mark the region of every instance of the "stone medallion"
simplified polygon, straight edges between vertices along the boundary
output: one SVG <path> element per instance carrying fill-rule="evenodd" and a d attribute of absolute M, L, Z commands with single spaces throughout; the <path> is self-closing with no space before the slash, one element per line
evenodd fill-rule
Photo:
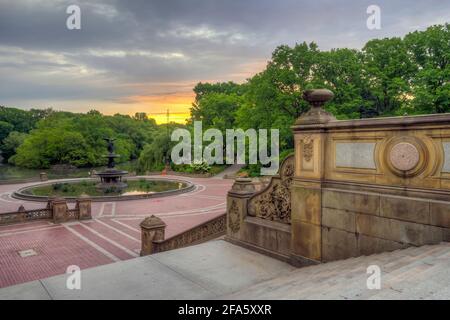
<path fill-rule="evenodd" d="M 391 163 L 394 168 L 401 171 L 408 171 L 414 169 L 419 163 L 420 157 L 419 150 L 413 144 L 406 142 L 400 142 L 393 146 L 390 152 L 389 157 Z"/>

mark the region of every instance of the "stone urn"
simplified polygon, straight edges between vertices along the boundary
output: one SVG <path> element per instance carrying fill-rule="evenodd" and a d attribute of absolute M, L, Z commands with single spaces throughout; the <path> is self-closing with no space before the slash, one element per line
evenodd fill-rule
<path fill-rule="evenodd" d="M 324 123 L 336 120 L 336 118 L 330 113 L 326 111 L 322 108 L 325 103 L 331 100 L 334 96 L 333 92 L 327 89 L 313 89 L 304 91 L 303 97 L 311 106 L 310 110 L 296 120 L 295 125 L 305 124 L 309 124 Z"/>

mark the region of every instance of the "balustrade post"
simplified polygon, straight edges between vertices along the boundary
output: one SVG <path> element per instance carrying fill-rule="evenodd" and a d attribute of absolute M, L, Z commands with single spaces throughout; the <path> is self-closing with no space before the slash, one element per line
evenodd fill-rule
<path fill-rule="evenodd" d="M 69 220 L 68 213 L 68 208 L 67 203 L 65 199 L 60 198 L 58 199 L 54 199 L 51 206 L 52 208 L 52 212 L 53 222 L 56 223 L 60 223 L 65 222 Z"/>
<path fill-rule="evenodd" d="M 165 236 L 165 232 L 166 224 L 159 218 L 153 215 L 146 218 L 140 223 L 141 231 L 141 250 L 140 255 L 142 256 L 149 255 L 155 253 L 155 248 L 154 241 L 160 241 L 164 240 Z"/>
<path fill-rule="evenodd" d="M 90 219 L 92 218 L 91 213 L 91 199 L 86 196 L 82 196 L 76 200 L 76 209 L 78 212 L 78 219 L 81 220 L 85 220 Z"/>
<path fill-rule="evenodd" d="M 252 179 L 248 178 L 237 178 L 231 189 L 228 193 L 227 202 L 227 237 L 236 237 L 239 233 L 244 219 L 247 214 L 247 204 L 248 200 L 256 191 Z"/>

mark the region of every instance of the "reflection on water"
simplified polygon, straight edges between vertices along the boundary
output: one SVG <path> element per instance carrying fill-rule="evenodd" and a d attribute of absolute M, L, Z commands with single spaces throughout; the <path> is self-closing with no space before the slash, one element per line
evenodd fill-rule
<path fill-rule="evenodd" d="M 145 192 L 138 190 L 131 190 L 133 191 L 128 191 L 121 194 L 123 196 L 141 195 L 144 194 L 151 194 L 156 193 L 152 191 L 150 192 Z"/>
<path fill-rule="evenodd" d="M 93 196 L 115 196 L 119 195 L 123 196 L 140 195 L 147 195 L 155 193 L 185 188 L 187 185 L 184 183 L 176 181 L 164 180 L 156 180 L 140 179 L 138 180 L 125 180 L 128 186 L 121 190 L 112 188 L 110 189 L 101 189 L 97 188 L 98 181 L 93 181 L 65 182 L 31 187 L 23 191 L 23 193 L 39 196 L 62 197 L 77 197 L 82 195 Z"/>

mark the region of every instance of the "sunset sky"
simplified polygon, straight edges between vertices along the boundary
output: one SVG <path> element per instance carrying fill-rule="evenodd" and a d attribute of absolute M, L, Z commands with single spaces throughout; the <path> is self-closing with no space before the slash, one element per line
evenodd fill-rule
<path fill-rule="evenodd" d="M 423 1 L 395 0 L 384 1 L 370 0 L 317 0 L 313 1 L 291 0 L 168 0 L 164 1 L 124 0 L 63 1 L 59 0 L 0 0 L 0 105 L 24 108 L 46 108 L 82 112 L 96 109 L 106 114 L 145 112 L 164 122 L 166 109 L 170 109 L 171 120 L 182 122 L 187 116 L 194 96 L 191 88 L 198 82 L 234 81 L 241 82 L 263 69 L 274 48 L 281 44 L 293 45 L 297 42 L 314 41 L 324 50 L 336 47 L 359 48 L 370 39 L 391 36 L 402 36 L 411 31 L 450 21 L 450 1 L 434 0 Z M 81 7 L 81 30 L 68 30 L 66 26 L 66 7 L 75 3 Z M 367 6 L 375 4 L 381 7 L 381 30 L 369 30 L 366 26 Z"/>

